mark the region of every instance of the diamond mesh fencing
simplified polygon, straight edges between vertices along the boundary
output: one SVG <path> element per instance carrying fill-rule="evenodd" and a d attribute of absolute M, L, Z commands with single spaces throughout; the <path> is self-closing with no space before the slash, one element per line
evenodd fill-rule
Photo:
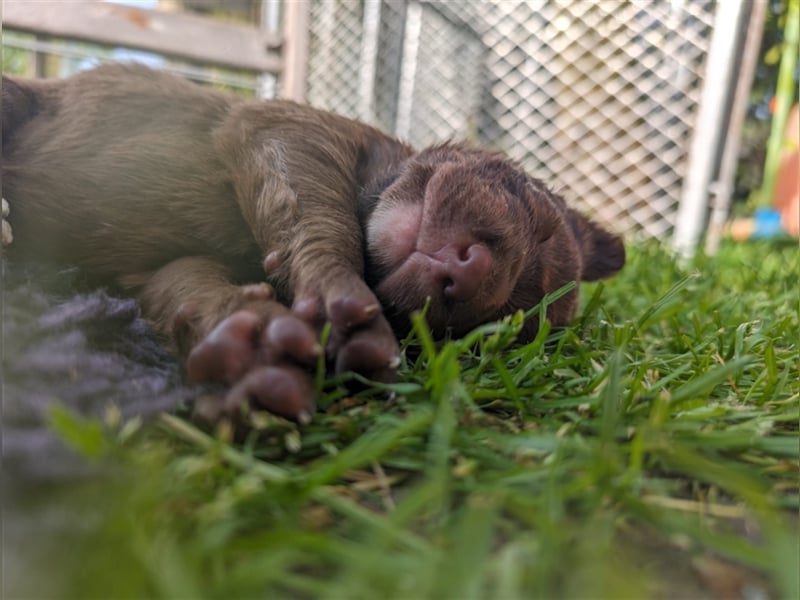
<path fill-rule="evenodd" d="M 312 104 L 366 120 L 419 146 L 450 138 L 466 138 L 486 147 L 500 149 L 521 162 L 532 175 L 542 178 L 573 203 L 620 233 L 664 238 L 674 226 L 714 14 L 714 3 L 698 1 L 546 0 L 519 2 L 508 0 L 445 2 L 405 0 L 313 0 L 311 6 L 307 98 Z"/>

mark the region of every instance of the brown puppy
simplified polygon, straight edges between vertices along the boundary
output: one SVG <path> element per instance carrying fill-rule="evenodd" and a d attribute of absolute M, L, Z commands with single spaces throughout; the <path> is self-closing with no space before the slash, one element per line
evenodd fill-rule
<path fill-rule="evenodd" d="M 231 414 L 245 401 L 298 421 L 309 418 L 313 407 L 308 368 L 319 356 L 318 332 L 326 320 L 333 328 L 327 351 L 336 371 L 356 370 L 375 378 L 390 376 L 398 361 L 395 333 L 407 330 L 409 314 L 430 300 L 428 320 L 435 335 L 460 335 L 477 325 L 534 305 L 546 294 L 573 280 L 594 280 L 612 275 L 625 264 L 622 242 L 566 206 L 564 201 L 503 156 L 454 143 L 418 151 L 362 123 L 286 101 L 254 101 L 214 91 L 140 66 L 107 65 L 57 82 L 2 78 L 3 195 L 11 204 L 10 220 L 15 238 L 9 257 L 77 264 L 100 283 L 117 283 L 136 293 L 146 314 L 186 354 L 189 379 L 221 382 L 230 387 L 221 406 Z M 573 291 L 549 307 L 548 318 L 557 326 L 573 317 L 578 295 Z M 522 336 L 533 337 L 538 324 L 531 321 Z"/>

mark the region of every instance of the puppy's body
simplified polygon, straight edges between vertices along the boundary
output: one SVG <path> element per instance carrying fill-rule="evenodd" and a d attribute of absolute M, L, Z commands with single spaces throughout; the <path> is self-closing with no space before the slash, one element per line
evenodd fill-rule
<path fill-rule="evenodd" d="M 4 117 L 3 194 L 13 200 L 14 252 L 78 264 L 97 277 L 111 278 L 158 269 L 171 259 L 195 255 L 214 256 L 237 268 L 248 264 L 263 279 L 261 248 L 238 203 L 235 188 L 240 172 L 253 167 L 243 155 L 245 144 L 263 144 L 275 163 L 264 170 L 286 169 L 272 176 L 287 176 L 296 195 L 316 204 L 319 193 L 344 206 L 327 208 L 350 216 L 349 221 L 355 223 L 355 203 L 361 182 L 356 175 L 370 144 L 385 143 L 399 156 L 411 153 L 379 132 L 328 113 L 310 110 L 289 102 L 252 103 L 231 94 L 222 94 L 162 73 L 135 66 L 111 66 L 80 74 L 62 81 L 25 81 L 31 110 L 18 125 Z M 297 207 L 264 206 L 279 221 L 279 213 Z M 359 242 L 357 233 L 348 230 L 345 235 Z"/>
<path fill-rule="evenodd" d="M 151 320 L 188 352 L 190 375 L 199 380 L 220 380 L 232 387 L 224 403 L 230 411 L 245 399 L 296 419 L 309 411 L 310 387 L 303 366 L 314 362 L 318 327 L 326 319 L 334 326 L 328 351 L 338 370 L 357 369 L 372 376 L 385 377 L 395 366 L 397 345 L 381 306 L 397 332 L 406 328 L 409 314 L 430 299 L 428 318 L 434 334 L 463 333 L 476 325 L 534 304 L 569 281 L 610 276 L 625 263 L 620 241 L 565 206 L 563 200 L 499 155 L 459 145 L 443 145 L 416 152 L 404 144 L 355 121 L 285 101 L 256 102 L 202 88 L 175 77 L 134 66 L 106 66 L 60 81 L 3 80 L 3 195 L 11 202 L 12 255 L 77 264 L 100 281 L 112 281 L 135 290 Z M 575 311 L 575 292 L 554 303 L 547 316 L 556 324 L 565 324 Z M 264 269 L 281 303 L 273 301 L 264 289 L 247 284 L 265 280 Z M 533 321 L 524 335 L 536 333 Z"/>

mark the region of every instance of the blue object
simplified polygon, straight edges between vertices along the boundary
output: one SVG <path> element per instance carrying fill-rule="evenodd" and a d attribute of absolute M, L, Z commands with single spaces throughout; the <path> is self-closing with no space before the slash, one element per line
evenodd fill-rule
<path fill-rule="evenodd" d="M 751 236 L 754 239 L 764 239 L 773 238 L 783 234 L 783 230 L 781 224 L 781 216 L 779 212 L 771 208 L 759 208 L 755 210 L 754 217 L 755 228 Z"/>

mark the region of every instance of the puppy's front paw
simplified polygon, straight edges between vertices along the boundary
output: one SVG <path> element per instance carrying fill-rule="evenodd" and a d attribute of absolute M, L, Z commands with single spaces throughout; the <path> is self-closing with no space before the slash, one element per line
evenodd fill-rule
<path fill-rule="evenodd" d="M 315 363 L 321 352 L 316 334 L 310 326 L 283 306 L 274 302 L 265 302 L 263 310 L 239 310 L 224 319 L 202 340 L 190 352 L 187 362 L 187 373 L 190 381 L 196 383 L 219 383 L 229 386 L 223 397 L 216 399 L 212 418 L 206 402 L 204 421 L 215 421 L 226 417 L 238 421 L 242 411 L 247 408 L 260 409 L 302 423 L 310 421 L 314 408 L 313 387 L 311 383 L 310 369 Z"/>
<path fill-rule="evenodd" d="M 349 283 L 345 281 L 317 295 L 302 294 L 295 300 L 294 311 L 305 320 L 319 327 L 321 322 L 328 321 L 331 325 L 331 332 L 326 350 L 327 354 L 337 373 L 355 371 L 371 379 L 382 381 L 391 381 L 400 362 L 398 342 L 388 322 L 382 313 L 380 303 L 362 280 L 353 278 Z"/>
<path fill-rule="evenodd" d="M 2 247 L 5 247 L 11 244 L 13 240 L 12 230 L 10 224 L 6 219 L 9 214 L 9 205 L 5 198 L 2 198 L 2 216 L 1 235 Z"/>

